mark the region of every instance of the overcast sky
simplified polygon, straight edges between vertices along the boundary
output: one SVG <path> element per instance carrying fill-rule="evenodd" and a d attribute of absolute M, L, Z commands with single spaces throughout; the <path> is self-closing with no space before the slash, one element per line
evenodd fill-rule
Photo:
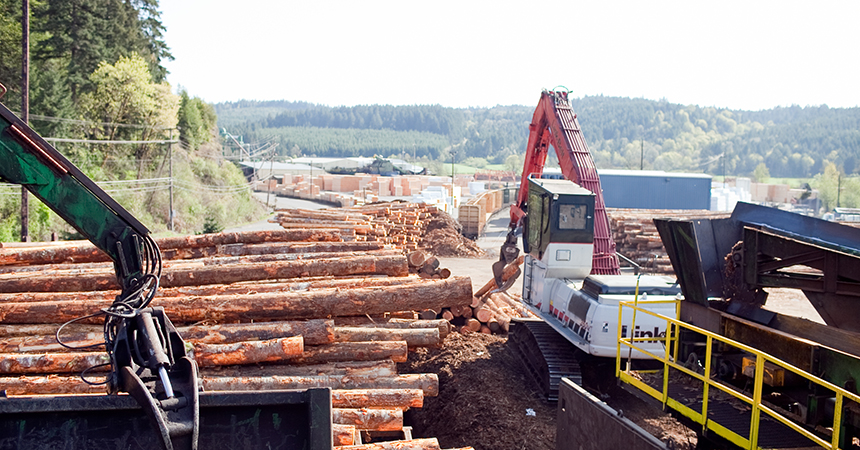
<path fill-rule="evenodd" d="M 210 103 L 243 99 L 304 101 L 332 106 L 366 104 L 437 104 L 453 107 L 537 104 L 542 89 L 563 85 L 576 97 L 595 95 L 665 99 L 674 103 L 753 110 L 793 105 L 860 106 L 860 35 L 857 30 L 860 1 L 659 1 L 655 0 L 525 1 L 495 1 L 249 0 L 161 0 L 162 21 L 166 28 L 166 41 L 176 61 L 166 63 L 169 82 Z"/>

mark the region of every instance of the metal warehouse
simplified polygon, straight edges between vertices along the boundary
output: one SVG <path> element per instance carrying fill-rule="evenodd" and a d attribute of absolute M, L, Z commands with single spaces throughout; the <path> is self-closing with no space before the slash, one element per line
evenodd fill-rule
<path fill-rule="evenodd" d="M 672 173 L 661 171 L 608 170 L 598 170 L 601 182 L 606 207 L 615 208 L 656 209 L 695 209 L 706 210 L 710 209 L 710 192 L 712 177 L 706 174 L 684 173 Z"/>

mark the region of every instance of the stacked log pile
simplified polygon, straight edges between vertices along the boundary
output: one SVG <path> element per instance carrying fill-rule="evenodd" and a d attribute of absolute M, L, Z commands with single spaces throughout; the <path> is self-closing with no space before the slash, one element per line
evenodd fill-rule
<path fill-rule="evenodd" d="M 385 240 L 344 239 L 345 227 L 319 226 L 268 232 L 228 233 L 160 239 L 166 259 L 159 292 L 150 305 L 163 307 L 197 360 L 205 391 L 332 388 L 334 439 L 338 446 L 355 445 L 357 437 L 403 430 L 403 411 L 422 406 L 424 397 L 438 394 L 437 374 L 398 374 L 395 363 L 405 361 L 410 348 L 441 345 L 452 326 L 445 320 L 419 320 L 416 311 L 468 307 L 472 300 L 471 280 L 464 277 L 430 278 L 409 274 L 409 264 L 402 250 Z M 85 318 L 65 326 L 59 336 L 65 346 L 59 344 L 54 336 L 61 324 L 92 314 L 110 305 L 118 293 L 111 263 L 90 245 L 75 243 L 0 249 L 0 389 L 11 395 L 103 393 L 105 387 L 88 384 L 78 375 L 86 369 L 88 381 L 102 381 L 109 362 L 103 346 L 102 316 Z M 375 228 L 381 222 L 371 218 L 367 236 L 386 237 L 395 228 L 407 230 L 399 224 Z M 435 440 L 417 440 L 399 447 L 358 446 L 349 448 L 439 448 Z M 416 218 L 424 213 L 409 210 Z"/>
<path fill-rule="evenodd" d="M 357 242 L 373 242 L 392 245 L 405 252 L 411 252 L 423 249 L 437 256 L 475 256 L 483 253 L 474 243 L 461 236 L 458 222 L 443 212 L 432 206 L 422 203 L 389 202 L 344 208 L 313 210 L 293 209 L 277 211 L 276 217 L 271 221 L 278 223 L 287 230 L 305 230 L 336 231 L 344 241 Z"/>
<path fill-rule="evenodd" d="M 537 317 L 525 307 L 517 294 L 501 291 L 493 278 L 473 295 L 472 301 L 469 305 L 455 306 L 443 309 L 438 316 L 448 321 L 462 334 L 477 332 L 489 334 L 504 334 L 508 332 L 510 323 L 513 318 Z M 503 282 L 519 275 L 520 267 L 525 259 L 521 255 L 517 260 L 505 266 L 502 277 Z"/>
<path fill-rule="evenodd" d="M 686 219 L 691 217 L 700 218 L 720 218 L 729 217 L 730 212 L 726 212 L 699 210 L 667 210 L 607 208 L 612 235 L 616 244 L 616 251 L 640 265 L 647 272 L 663 274 L 675 274 L 672 266 L 653 221 L 654 218 Z"/>

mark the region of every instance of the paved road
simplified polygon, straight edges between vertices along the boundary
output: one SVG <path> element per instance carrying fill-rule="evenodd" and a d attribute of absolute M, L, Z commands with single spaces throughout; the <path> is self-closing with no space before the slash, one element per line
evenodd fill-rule
<path fill-rule="evenodd" d="M 254 231 L 267 230 L 278 230 L 282 228 L 276 223 L 271 223 L 267 220 L 274 217 L 274 209 L 320 209 L 330 207 L 330 205 L 314 202 L 302 199 L 296 199 L 284 197 L 279 197 L 274 195 L 268 196 L 268 193 L 254 192 L 254 197 L 264 204 L 268 201 L 271 206 L 269 209 L 270 213 L 268 217 L 261 221 L 230 228 L 223 230 L 227 232 Z"/>

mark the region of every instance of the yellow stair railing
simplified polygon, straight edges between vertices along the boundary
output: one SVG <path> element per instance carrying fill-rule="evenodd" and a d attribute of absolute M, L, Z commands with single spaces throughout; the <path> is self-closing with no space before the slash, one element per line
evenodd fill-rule
<path fill-rule="evenodd" d="M 666 407 L 670 408 L 701 425 L 704 431 L 713 432 L 742 448 L 754 450 L 758 448 L 759 427 L 763 413 L 795 431 L 821 447 L 828 449 L 840 449 L 839 442 L 841 433 L 843 404 L 846 399 L 860 404 L 859 396 L 762 351 L 685 322 L 649 311 L 640 305 L 681 301 L 639 301 L 635 301 L 619 302 L 619 320 L 616 375 L 620 380 L 637 388 L 658 400 Z M 797 375 L 816 385 L 834 392 L 835 404 L 831 427 L 832 439 L 828 442 L 762 402 L 762 394 L 766 364 L 772 364 Z M 711 365 L 714 343 L 723 343 L 755 356 L 755 366 L 752 396 L 747 395 L 711 377 Z M 752 410 L 748 438 L 738 434 L 708 417 L 710 389 L 717 389 L 749 405 Z M 663 363 L 662 374 L 662 390 L 658 390 L 634 376 L 629 363 L 624 368 L 622 349 L 637 350 Z M 696 410 L 669 396 L 670 368 L 676 370 L 702 382 L 702 410 Z M 706 340 L 703 374 L 678 363 L 679 336 L 682 328 L 704 336 Z M 635 329 L 636 313 L 643 313 L 666 321 L 666 338 L 622 336 L 622 312 L 624 308 L 633 308 L 632 324 L 629 329 Z M 656 340 L 663 341 L 665 350 L 663 355 L 656 355 L 636 343 Z"/>

